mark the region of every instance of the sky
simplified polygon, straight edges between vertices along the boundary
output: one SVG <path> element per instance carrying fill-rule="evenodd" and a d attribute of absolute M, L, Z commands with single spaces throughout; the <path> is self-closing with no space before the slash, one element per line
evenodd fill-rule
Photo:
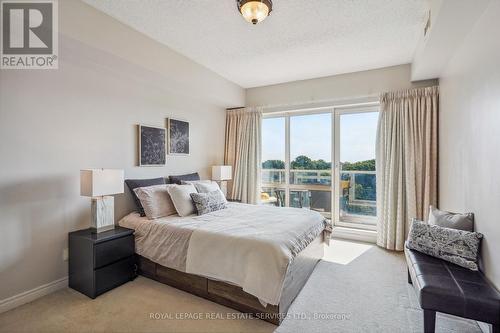
<path fill-rule="evenodd" d="M 330 113 L 290 117 L 290 148 L 291 160 L 300 155 L 305 155 L 314 160 L 322 159 L 328 162 L 332 160 L 331 153 L 332 117 Z M 340 115 L 340 162 L 356 162 L 375 158 L 375 146 L 378 112 L 346 114 Z M 281 118 L 263 118 L 262 133 L 262 161 L 273 159 L 285 160 L 285 117 Z"/>

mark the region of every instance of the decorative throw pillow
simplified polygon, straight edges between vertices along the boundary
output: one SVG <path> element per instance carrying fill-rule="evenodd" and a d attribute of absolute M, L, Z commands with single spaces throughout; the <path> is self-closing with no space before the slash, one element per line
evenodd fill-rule
<path fill-rule="evenodd" d="M 145 187 L 140 187 L 133 190 L 139 199 L 146 215 L 150 219 L 154 219 L 175 214 L 177 213 L 172 201 L 168 192 L 168 187 L 175 186 L 171 184 L 166 185 L 157 185 Z"/>
<path fill-rule="evenodd" d="M 469 213 L 461 214 L 444 211 L 439 210 L 432 206 L 430 206 L 429 217 L 429 223 L 435 225 L 442 227 L 462 230 L 469 231 L 473 231 L 474 223 L 474 213 Z"/>
<path fill-rule="evenodd" d="M 407 243 L 408 248 L 445 260 L 466 268 L 477 271 L 479 266 L 477 264 L 480 244 L 483 235 L 481 233 L 465 231 L 456 229 L 446 228 L 416 220 L 413 219 Z"/>
<path fill-rule="evenodd" d="M 195 181 L 200 180 L 199 174 L 197 172 L 195 173 L 187 174 L 183 175 L 173 176 L 169 176 L 169 179 L 170 183 L 175 184 L 181 185 L 182 183 L 182 181 Z"/>
<path fill-rule="evenodd" d="M 124 181 L 127 185 L 132 194 L 134 202 L 138 211 L 142 217 L 146 216 L 146 215 L 143 208 L 139 198 L 137 196 L 134 191 L 135 188 L 141 187 L 145 187 L 154 185 L 158 185 L 165 184 L 165 179 L 163 178 L 156 178 L 152 179 L 129 179 Z"/>
<path fill-rule="evenodd" d="M 196 188 L 191 184 L 187 184 L 185 185 L 175 185 L 171 186 L 167 189 L 172 201 L 179 216 L 187 216 L 195 213 L 195 207 L 191 199 L 190 194 L 193 193 L 197 193 Z"/>
<path fill-rule="evenodd" d="M 198 215 L 201 215 L 227 208 L 227 202 L 224 196 L 220 190 L 216 190 L 208 193 L 191 193 L 191 197 L 196 207 Z"/>

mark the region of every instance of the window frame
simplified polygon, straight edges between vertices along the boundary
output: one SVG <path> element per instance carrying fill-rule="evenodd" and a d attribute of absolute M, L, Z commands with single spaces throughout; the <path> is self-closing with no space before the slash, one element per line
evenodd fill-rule
<path fill-rule="evenodd" d="M 277 112 L 263 112 L 263 119 L 276 118 L 284 118 L 285 122 L 285 182 L 281 184 L 266 183 L 262 183 L 260 187 L 268 187 L 285 190 L 285 204 L 288 208 L 290 204 L 290 192 L 299 189 L 304 189 L 331 191 L 331 210 L 330 214 L 323 214 L 326 218 L 330 218 L 336 226 L 367 230 L 376 230 L 377 220 L 377 216 L 373 217 L 367 216 L 348 216 L 340 218 L 340 164 L 340 116 L 347 114 L 354 114 L 376 112 L 380 112 L 380 106 L 378 102 L 373 103 L 353 104 L 346 106 L 335 106 L 311 108 L 294 110 Z M 296 116 L 303 116 L 319 114 L 326 114 L 331 113 L 331 175 L 334 177 L 328 190 L 324 186 L 318 185 L 306 185 L 290 184 L 290 118 Z M 262 160 L 259 166 L 262 166 Z"/>
<path fill-rule="evenodd" d="M 340 203 L 339 205 L 340 197 L 340 150 L 340 129 L 341 117 L 342 115 L 366 113 L 379 112 L 379 104 L 371 106 L 354 106 L 343 108 L 335 108 L 334 133 L 335 157 L 335 182 L 334 180 L 335 200 L 334 206 L 335 212 L 335 217 L 334 224 L 338 226 L 368 230 L 376 230 L 378 215 L 373 217 L 369 216 L 346 216 L 341 219 L 340 214 Z"/>

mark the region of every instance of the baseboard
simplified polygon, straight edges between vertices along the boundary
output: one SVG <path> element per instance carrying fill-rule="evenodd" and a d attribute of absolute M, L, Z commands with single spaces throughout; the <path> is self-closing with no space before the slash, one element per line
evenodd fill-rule
<path fill-rule="evenodd" d="M 68 287 L 68 277 L 64 277 L 33 289 L 19 294 L 0 301 L 0 313 L 5 312 L 17 307 L 35 300 L 39 298 L 61 289 Z"/>
<path fill-rule="evenodd" d="M 376 243 L 376 231 L 356 229 L 352 228 L 342 227 L 334 227 L 332 233 L 332 237 L 345 239 L 372 243 Z"/>

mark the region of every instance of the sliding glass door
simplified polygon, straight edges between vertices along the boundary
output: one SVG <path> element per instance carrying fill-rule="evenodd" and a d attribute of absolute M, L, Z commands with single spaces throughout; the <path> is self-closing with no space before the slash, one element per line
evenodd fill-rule
<path fill-rule="evenodd" d="M 370 229 L 374 229 L 376 222 L 376 183 L 375 160 L 375 148 L 378 117 L 378 109 L 367 108 L 365 109 L 352 109 L 336 110 L 335 116 L 336 150 L 337 164 L 336 173 L 337 197 L 336 201 L 337 215 L 337 225 L 352 226 Z"/>
<path fill-rule="evenodd" d="M 376 217 L 375 139 L 378 115 L 378 106 L 371 107 L 319 110 L 307 112 L 293 112 L 276 115 L 271 114 L 264 116 L 262 130 L 262 203 L 271 205 L 295 207 L 314 210 L 333 220 L 338 225 L 370 229 L 375 227 Z"/>

